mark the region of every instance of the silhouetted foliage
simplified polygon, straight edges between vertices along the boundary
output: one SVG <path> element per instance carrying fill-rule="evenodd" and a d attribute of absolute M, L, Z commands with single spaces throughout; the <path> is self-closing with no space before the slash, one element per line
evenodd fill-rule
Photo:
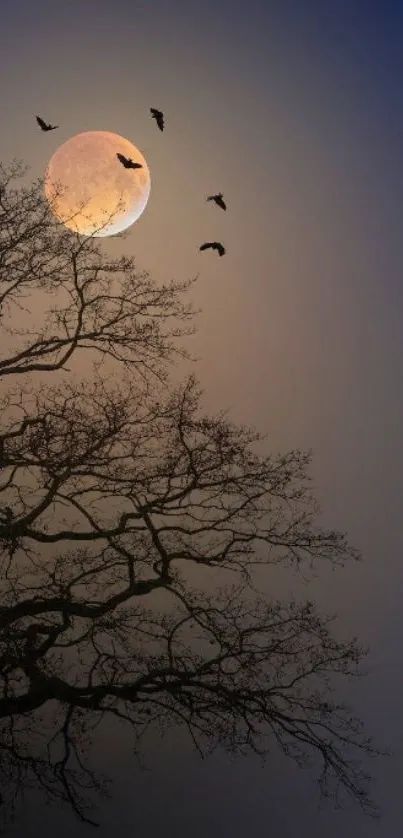
<path fill-rule="evenodd" d="M 168 380 L 167 365 L 180 352 L 173 339 L 183 334 L 192 311 L 179 300 L 189 283 L 158 286 L 145 274 L 137 272 L 131 259 L 111 260 L 101 253 L 93 239 L 81 239 L 55 223 L 38 184 L 12 190 L 12 180 L 23 172 L 18 164 L 0 172 L 0 391 L 0 542 L 1 594 L 0 617 L 0 773 L 4 815 L 12 816 L 20 794 L 27 788 L 42 788 L 52 802 L 66 801 L 88 823 L 93 790 L 103 791 L 103 781 L 87 761 L 86 750 L 97 735 L 98 725 L 113 716 L 126 722 L 137 752 L 149 726 L 184 725 L 199 752 L 219 746 L 236 753 L 267 753 L 274 744 L 297 760 L 320 757 L 322 792 L 337 795 L 344 789 L 368 811 L 373 811 L 365 777 L 353 753 L 377 753 L 348 709 L 333 697 L 333 678 L 357 673 L 364 651 L 355 643 L 334 639 L 329 618 L 320 616 L 312 603 L 282 602 L 257 593 L 254 567 L 270 571 L 279 564 L 327 561 L 336 564 L 359 557 L 343 535 L 314 525 L 317 509 L 307 487 L 310 456 L 299 451 L 264 458 L 253 452 L 260 435 L 230 422 L 224 413 L 208 417 L 199 410 L 201 393 L 192 375 L 175 388 Z M 67 364 L 92 356 L 91 375 L 81 379 Z M 32 312 L 32 325 L 19 327 L 19 310 Z M 35 312 L 44 323 L 36 328 Z"/>

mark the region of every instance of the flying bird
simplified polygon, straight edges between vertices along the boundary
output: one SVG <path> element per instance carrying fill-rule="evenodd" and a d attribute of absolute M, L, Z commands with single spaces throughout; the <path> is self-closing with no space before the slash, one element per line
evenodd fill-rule
<path fill-rule="evenodd" d="M 218 206 L 224 210 L 226 210 L 226 204 L 223 199 L 223 194 L 221 191 L 219 194 L 213 195 L 207 197 L 207 201 L 214 201 L 217 205 Z"/>
<path fill-rule="evenodd" d="M 37 122 L 41 129 L 41 130 L 45 132 L 57 129 L 59 126 L 46 123 L 41 117 L 37 116 L 36 117 Z"/>
<path fill-rule="evenodd" d="M 218 252 L 220 257 L 224 255 L 226 251 L 223 245 L 219 242 L 207 242 L 200 246 L 200 251 L 203 251 L 209 249 L 217 250 Z"/>
<path fill-rule="evenodd" d="M 162 132 L 164 128 L 164 113 L 159 110 L 155 108 L 150 108 L 150 111 L 152 116 L 156 121 L 157 125 Z"/>
<path fill-rule="evenodd" d="M 136 163 L 130 158 L 125 157 L 123 154 L 119 153 L 115 154 L 119 160 L 125 168 L 129 169 L 137 169 L 142 168 L 142 164 Z"/>

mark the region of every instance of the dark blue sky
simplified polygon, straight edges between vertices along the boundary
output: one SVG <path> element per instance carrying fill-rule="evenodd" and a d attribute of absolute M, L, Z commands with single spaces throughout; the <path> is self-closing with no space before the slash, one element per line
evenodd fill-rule
<path fill-rule="evenodd" d="M 85 0 L 61 3 L 29 0 L 0 0 L 0 97 L 2 104 L 0 159 L 7 164 L 15 154 L 32 166 L 32 177 L 40 176 L 57 145 L 82 130 L 101 129 L 119 132 L 140 147 L 151 166 L 152 192 L 148 208 L 122 246 L 159 279 L 190 277 L 201 271 L 192 301 L 203 309 L 192 349 L 201 359 L 196 370 L 205 389 L 205 407 L 213 412 L 229 406 L 232 419 L 252 424 L 268 435 L 267 446 L 273 450 L 314 448 L 313 482 L 326 524 L 344 531 L 364 555 L 364 564 L 332 574 L 322 567 L 305 595 L 316 598 L 321 608 L 339 613 L 341 630 L 356 634 L 372 647 L 370 679 L 351 687 L 350 699 L 381 745 L 393 746 L 396 756 L 371 767 L 377 777 L 376 795 L 383 808 L 382 820 L 373 823 L 356 810 L 320 809 L 313 778 L 280 759 L 277 752 L 264 768 L 253 758 L 230 763 L 222 753 L 202 763 L 182 737 L 150 749 L 149 772 L 139 773 L 123 740 L 110 731 L 98 748 L 99 765 L 112 768 L 116 781 L 113 799 L 101 807 L 99 837 L 119 831 L 153 838 L 216 835 L 293 838 L 299 835 L 366 838 L 402 834 L 401 779 L 403 772 L 403 680 L 401 660 L 403 574 L 401 521 L 403 473 L 403 291 L 402 287 L 403 125 L 403 3 L 383 2 L 239 1 Z M 12 832 L 13 837 L 91 835 L 91 827 L 80 827 L 69 814 L 38 810 L 33 803 Z M 225 260 L 200 262 L 197 244 L 213 231 L 201 197 L 216 187 L 225 191 L 230 211 L 216 222 L 228 252 Z M 36 112 L 61 125 L 58 137 L 41 135 L 34 122 Z M 166 112 L 166 133 L 161 137 L 147 119 L 150 104 Z M 273 581 L 277 589 L 288 585 L 282 575 Z"/>

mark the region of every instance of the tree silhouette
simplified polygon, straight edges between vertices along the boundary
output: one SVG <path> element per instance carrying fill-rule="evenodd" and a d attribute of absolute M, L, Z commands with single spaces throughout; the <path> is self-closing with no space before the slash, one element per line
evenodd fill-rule
<path fill-rule="evenodd" d="M 112 717 L 122 720 L 131 732 L 136 752 L 149 726 L 184 725 L 199 752 L 219 746 L 235 753 L 267 753 L 273 744 L 301 763 L 312 758 L 319 764 L 321 792 L 336 799 L 346 791 L 368 812 L 376 811 L 368 793 L 368 778 L 354 756 L 379 753 L 364 734 L 361 724 L 333 694 L 337 675 L 357 674 L 365 652 L 355 641 L 343 642 L 332 636 L 329 617 L 319 615 L 312 603 L 282 602 L 258 593 L 255 568 L 269 576 L 272 566 L 324 560 L 336 565 L 360 557 L 342 534 L 321 529 L 314 523 L 318 510 L 308 488 L 310 455 L 296 450 L 277 456 L 259 456 L 253 448 L 264 438 L 250 429 L 232 424 L 224 413 L 211 417 L 201 413 L 201 392 L 193 375 L 174 387 L 168 376 L 169 365 L 184 352 L 174 340 L 187 332 L 193 309 L 180 301 L 190 282 L 158 286 L 146 274 L 137 272 L 131 259 L 108 260 L 93 240 L 70 234 L 55 221 L 41 192 L 41 183 L 12 189 L 13 181 L 25 173 L 18 161 L 0 172 L 0 544 L 0 774 L 3 817 L 13 818 L 20 794 L 30 788 L 42 789 L 51 802 L 67 802 L 81 819 L 95 823 L 90 814 L 93 791 L 105 791 L 104 780 L 90 765 L 86 755 L 100 725 Z M 20 314 L 42 316 L 42 325 L 20 326 Z M 90 375 L 79 378 L 82 358 L 91 358 Z"/>

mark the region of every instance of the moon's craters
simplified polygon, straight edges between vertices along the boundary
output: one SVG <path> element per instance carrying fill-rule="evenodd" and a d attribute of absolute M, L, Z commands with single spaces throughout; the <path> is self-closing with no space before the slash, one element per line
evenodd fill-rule
<path fill-rule="evenodd" d="M 139 150 L 123 137 L 109 132 L 93 131 L 76 135 L 61 146 L 51 158 L 45 177 L 45 193 L 56 216 L 70 229 L 83 235 L 108 236 L 121 232 L 137 220 L 146 206 L 150 191 L 150 173 L 145 159 Z M 118 151 L 142 164 L 143 168 L 135 170 L 123 169 L 116 156 Z"/>

